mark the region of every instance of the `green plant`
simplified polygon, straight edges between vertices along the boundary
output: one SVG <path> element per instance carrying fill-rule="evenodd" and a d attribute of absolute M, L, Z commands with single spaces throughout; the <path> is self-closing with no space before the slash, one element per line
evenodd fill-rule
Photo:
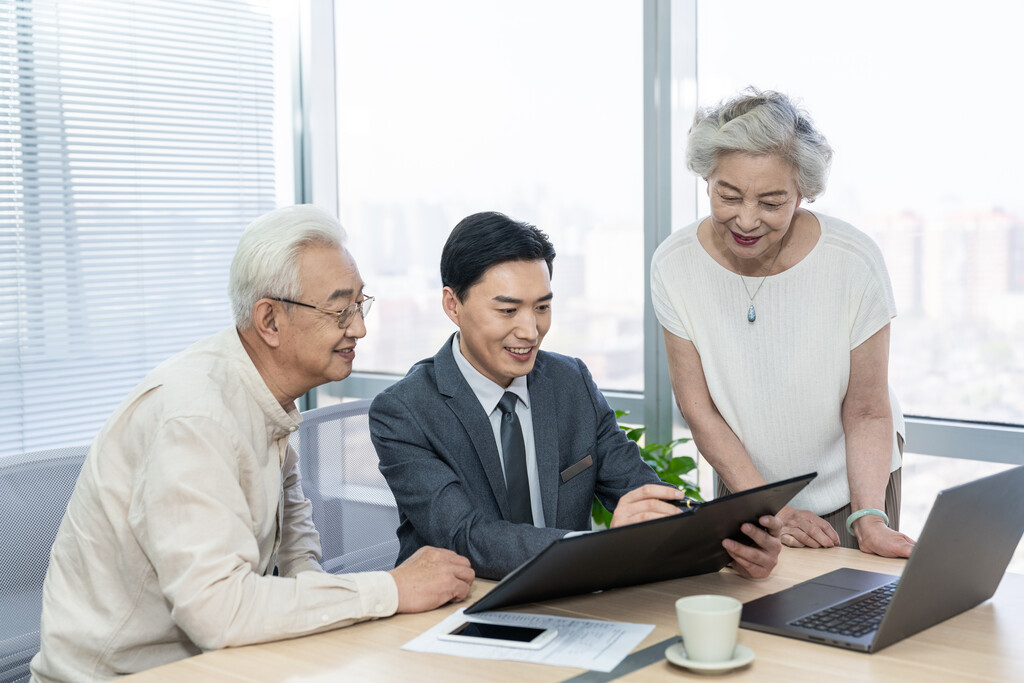
<path fill-rule="evenodd" d="M 665 444 L 641 442 L 647 427 L 630 427 L 622 423 L 622 418 L 628 415 L 628 411 L 615 410 L 615 414 L 620 426 L 626 434 L 627 438 L 637 443 L 643 460 L 652 468 L 662 481 L 671 484 L 684 491 L 688 497 L 702 501 L 698 484 L 683 476 L 696 469 L 696 462 L 691 456 L 673 457 L 672 450 L 680 444 L 690 442 L 689 438 L 674 439 Z M 595 496 L 592 505 L 592 517 L 596 525 L 607 527 L 610 525 L 612 515 Z"/>

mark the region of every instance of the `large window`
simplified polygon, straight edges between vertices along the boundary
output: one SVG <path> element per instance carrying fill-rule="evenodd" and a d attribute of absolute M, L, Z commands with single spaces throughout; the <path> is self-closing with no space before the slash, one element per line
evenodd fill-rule
<path fill-rule="evenodd" d="M 554 268 L 554 322 L 543 347 L 584 358 L 602 387 L 643 390 L 643 185 L 642 14 L 634 3 L 589 0 L 500 2 L 391 0 L 381 3 L 336 1 L 337 126 L 340 218 L 347 228 L 368 289 L 378 297 L 356 369 L 402 374 L 416 361 L 434 354 L 455 328 L 441 310 L 440 253 L 447 235 L 460 219 L 477 211 L 496 210 L 537 225 L 551 236 L 557 252 Z"/>
<path fill-rule="evenodd" d="M 280 146 L 290 125 L 276 96 L 291 93 L 280 85 L 279 21 L 270 0 L 139 0 L 13 0 L 0 8 L 0 161 L 3 190 L 0 202 L 0 435 L 0 455 L 89 442 L 115 406 L 152 366 L 231 322 L 226 292 L 228 266 L 242 227 L 255 216 L 290 198 L 290 153 Z"/>
<path fill-rule="evenodd" d="M 665 177 L 648 176 L 655 152 L 669 158 L 672 226 L 682 227 L 707 210 L 702 186 L 680 164 L 693 104 L 709 104 L 748 85 L 784 90 L 802 100 L 837 150 L 830 187 L 813 208 L 853 222 L 878 242 L 886 256 L 900 309 L 892 333 L 891 380 L 908 414 L 983 424 L 952 431 L 969 434 L 962 455 L 971 456 L 978 441 L 1019 444 L 1024 409 L 1024 208 L 1013 163 L 1024 155 L 1024 135 L 1011 116 L 1024 101 L 1006 79 L 1023 56 L 1013 33 L 1024 17 L 1017 4 L 983 0 L 959 11 L 899 3 L 723 0 L 548 1 L 446 0 L 440 2 L 328 0 L 10 0 L 0 4 L 0 429 L 0 455 L 88 441 L 119 400 L 154 364 L 231 321 L 225 292 L 228 263 L 242 225 L 272 206 L 293 201 L 291 87 L 284 17 L 300 5 L 334 18 L 311 26 L 330 36 L 305 66 L 333 65 L 330 78 L 302 82 L 304 124 L 315 119 L 317 98 L 332 92 L 327 134 L 304 125 L 302 197 L 338 209 L 370 291 L 379 297 L 356 368 L 394 378 L 437 349 L 453 328 L 440 310 L 439 253 L 450 228 L 469 212 L 496 209 L 541 226 L 555 242 L 555 322 L 544 347 L 583 357 L 604 389 L 624 389 L 638 418 L 665 387 L 647 387 L 660 339 L 644 339 L 644 248 L 651 248 Z M 931 478 L 925 510 L 935 490 L 983 471 L 971 461 L 951 466 L 909 456 L 905 484 Z M 672 87 L 645 99 L 663 73 L 649 68 L 665 34 L 666 10 L 671 14 Z M 651 122 L 673 106 L 672 140 L 652 149 Z M 312 195 L 316 181 L 332 185 L 330 201 Z"/>
<path fill-rule="evenodd" d="M 439 310 L 438 255 L 454 222 L 473 211 L 498 208 L 549 230 L 559 251 L 555 275 L 556 319 L 546 347 L 584 357 L 604 390 L 626 390 L 617 401 L 671 403 L 663 387 L 643 385 L 664 372 L 656 367 L 658 339 L 643 339 L 641 251 L 663 239 L 667 223 L 678 229 L 708 210 L 704 188 L 682 165 L 685 136 L 696 103 L 708 105 L 749 85 L 784 90 L 804 102 L 837 149 L 830 187 L 814 208 L 850 221 L 876 239 L 887 257 L 900 313 L 893 327 L 891 378 L 908 415 L 1009 426 L 991 444 L 1017 443 L 1024 416 L 1024 352 L 1016 342 L 1024 332 L 1024 226 L 1011 162 L 1024 150 L 1021 132 L 1003 121 L 1021 99 L 1000 76 L 1021 57 L 1011 34 L 1023 10 L 988 0 L 966 13 L 869 3 L 790 1 L 765 5 L 751 0 L 521 3 L 466 1 L 359 3 L 340 0 L 332 5 L 334 68 L 328 88 L 336 92 L 337 203 L 370 288 L 382 296 L 356 369 L 386 378 L 353 378 L 335 393 L 367 397 L 435 349 L 453 328 Z M 947 431 L 930 431 L 927 448 L 957 456 L 942 444 Z M 953 442 L 973 440 L 978 431 L 960 430 Z M 671 66 L 661 62 L 667 35 Z M 668 115 L 671 140 L 659 128 Z M 646 418 L 662 424 L 670 413 Z"/>

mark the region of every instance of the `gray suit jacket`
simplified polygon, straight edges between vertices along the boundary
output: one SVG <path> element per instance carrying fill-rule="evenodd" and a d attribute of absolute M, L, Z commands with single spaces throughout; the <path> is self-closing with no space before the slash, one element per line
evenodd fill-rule
<path fill-rule="evenodd" d="M 571 530 L 590 530 L 591 505 L 595 492 L 607 509 L 613 509 L 621 496 L 638 486 L 661 481 L 641 459 L 636 445 L 626 437 L 582 361 L 554 353 L 540 352 L 528 380 L 544 517 L 552 529 L 512 523 L 498 449 L 488 417 L 457 366 L 451 350 L 451 337 L 434 357 L 415 364 L 404 379 L 377 395 L 369 410 L 371 436 L 380 461 L 379 466 L 395 496 L 399 512 L 400 563 L 424 544 L 447 548 L 469 558 L 478 576 L 498 579 Z"/>

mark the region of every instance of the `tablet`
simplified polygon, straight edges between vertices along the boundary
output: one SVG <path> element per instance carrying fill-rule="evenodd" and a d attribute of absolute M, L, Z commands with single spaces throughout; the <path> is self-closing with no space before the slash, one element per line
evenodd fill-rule
<path fill-rule="evenodd" d="M 803 475 L 699 504 L 676 515 L 557 540 L 507 575 L 488 593 L 464 611 L 469 614 L 515 605 L 713 572 L 725 567 L 732 559 L 720 543 L 727 537 L 750 545 L 753 541 L 739 530 L 744 522 L 756 523 L 759 517 L 776 513 L 815 477 L 816 473 Z"/>

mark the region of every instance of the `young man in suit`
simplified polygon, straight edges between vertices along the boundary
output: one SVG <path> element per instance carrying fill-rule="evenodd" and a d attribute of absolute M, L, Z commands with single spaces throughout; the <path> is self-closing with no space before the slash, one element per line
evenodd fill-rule
<path fill-rule="evenodd" d="M 441 261 L 443 311 L 460 328 L 433 357 L 415 364 L 406 377 L 377 396 L 370 407 L 370 429 L 383 471 L 399 507 L 400 560 L 426 544 L 447 548 L 469 558 L 478 576 L 498 579 L 567 533 L 589 530 L 591 505 L 595 493 L 613 513 L 612 527 L 679 513 L 672 501 L 683 499 L 683 493 L 661 482 L 617 424 L 615 416 L 581 360 L 538 350 L 551 324 L 553 246 L 541 230 L 493 211 L 468 216 L 455 227 L 444 246 Z M 724 541 L 739 573 L 749 577 L 766 577 L 777 561 L 781 543 L 763 529 L 745 524 L 743 530 L 757 546 Z M 760 522 L 769 529 L 777 520 L 765 516 Z"/>

